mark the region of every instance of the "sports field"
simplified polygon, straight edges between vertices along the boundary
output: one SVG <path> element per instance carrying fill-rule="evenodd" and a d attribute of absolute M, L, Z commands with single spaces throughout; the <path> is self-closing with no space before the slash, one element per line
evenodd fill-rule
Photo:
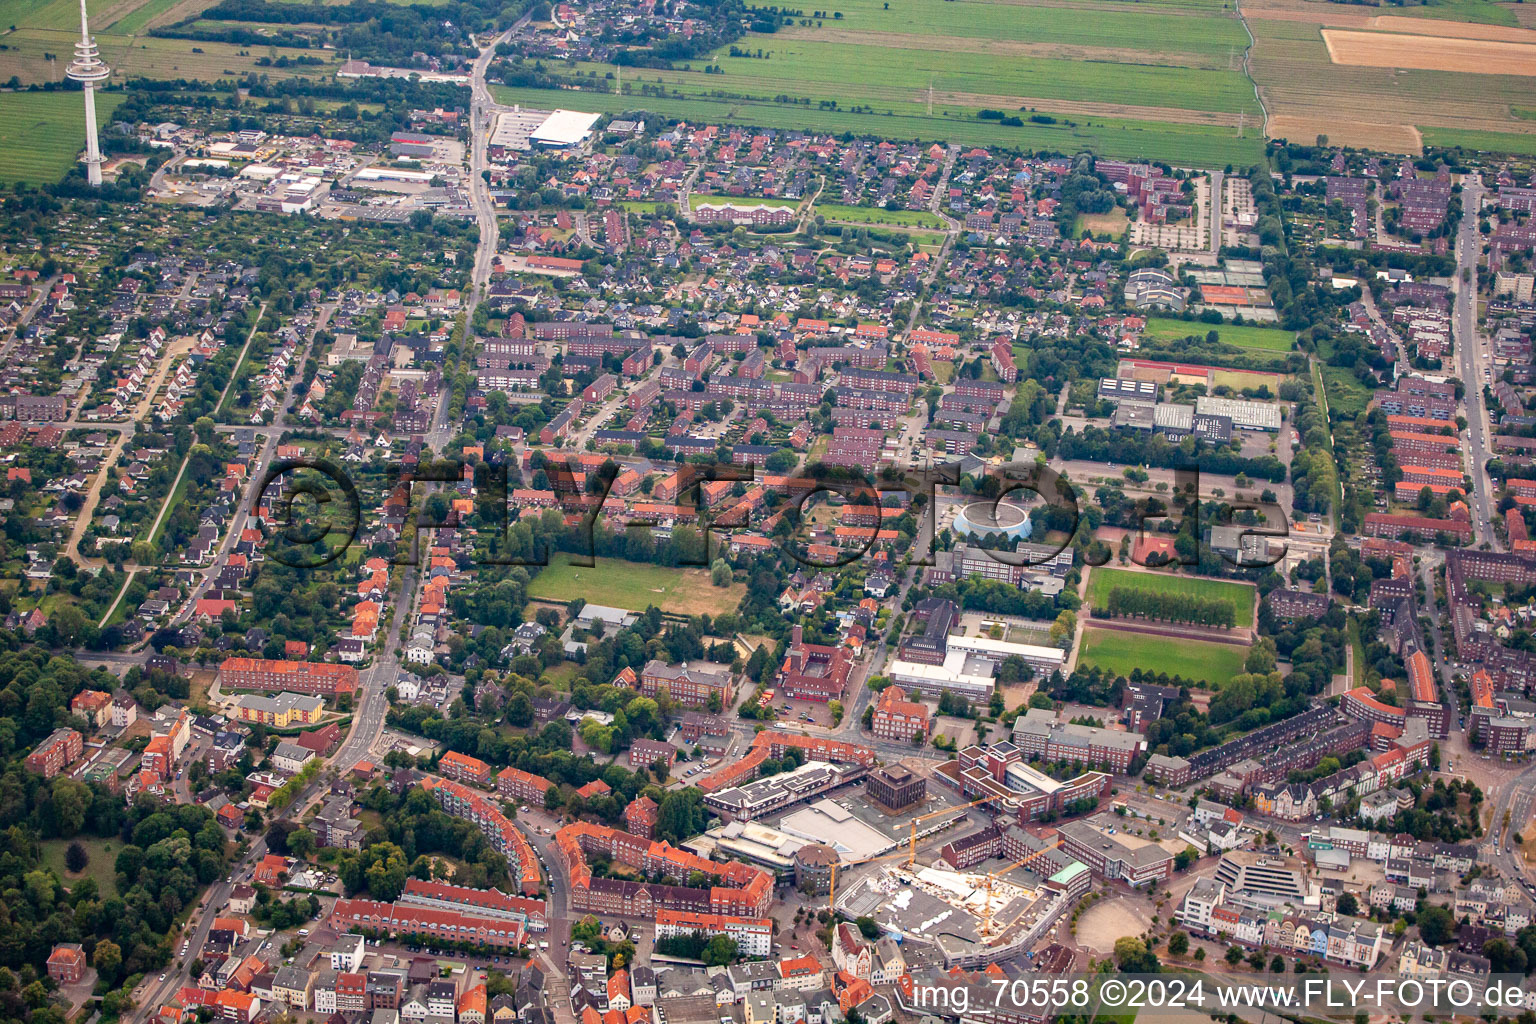
<path fill-rule="evenodd" d="M 1189 594 L 1208 599 L 1227 599 L 1234 605 L 1234 624 L 1241 629 L 1253 626 L 1254 587 L 1250 584 L 1173 574 L 1165 571 L 1139 571 L 1101 567 L 1091 569 L 1088 592 L 1089 605 L 1096 609 L 1107 607 L 1109 593 L 1117 586 L 1175 594 Z"/>
<path fill-rule="evenodd" d="M 813 212 L 829 221 L 918 228 L 943 229 L 943 220 L 931 212 L 918 210 L 889 210 L 879 207 L 865 207 L 826 203 L 817 203 Z"/>
<path fill-rule="evenodd" d="M 1136 669 L 1176 675 L 1218 686 L 1242 672 L 1248 648 L 1233 645 L 1087 627 L 1084 631 L 1078 662 L 1080 667 L 1097 667 L 1126 676 Z"/>
<path fill-rule="evenodd" d="M 0 184 L 10 185 L 22 181 L 35 185 L 56 183 L 65 175 L 83 150 L 85 133 L 83 97 L 79 91 L 63 93 L 0 93 Z M 121 92 L 97 94 L 96 101 L 98 127 L 105 127 L 111 112 L 127 97 Z"/>
<path fill-rule="evenodd" d="M 1288 352 L 1294 347 L 1295 333 L 1279 329 L 1247 325 L 1210 325 L 1195 321 L 1186 321 L 1170 318 L 1150 317 L 1143 335 L 1153 340 L 1166 341 L 1181 339 L 1193 335 L 1201 338 L 1214 329 L 1221 343 L 1274 352 Z"/>
<path fill-rule="evenodd" d="M 593 568 L 572 566 L 564 555 L 557 555 L 528 585 L 529 598 L 565 603 L 580 597 L 590 603 L 641 611 L 653 604 L 665 612 L 684 615 L 721 614 L 735 610 L 747 590 L 744 584 L 735 583 L 724 589 L 711 585 L 708 569 L 699 568 L 676 568 L 600 558 Z"/>

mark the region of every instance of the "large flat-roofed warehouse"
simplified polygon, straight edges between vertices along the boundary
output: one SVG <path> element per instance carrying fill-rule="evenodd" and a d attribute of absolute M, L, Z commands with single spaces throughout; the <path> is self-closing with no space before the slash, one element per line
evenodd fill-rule
<path fill-rule="evenodd" d="M 600 114 L 566 110 L 556 110 L 530 134 L 529 139 L 533 145 L 549 148 L 570 148 L 581 144 L 590 136 L 592 127 L 599 118 Z"/>
<path fill-rule="evenodd" d="M 532 147 L 529 136 L 551 116 L 549 111 L 519 108 L 497 113 L 494 127 L 488 142 L 489 148 L 510 151 L 529 151 Z"/>
<path fill-rule="evenodd" d="M 1230 419 L 1234 428 L 1248 430 L 1280 431 L 1282 419 L 1280 406 L 1269 403 L 1219 397 L 1201 396 L 1196 399 L 1196 414 L 1225 417 Z"/>

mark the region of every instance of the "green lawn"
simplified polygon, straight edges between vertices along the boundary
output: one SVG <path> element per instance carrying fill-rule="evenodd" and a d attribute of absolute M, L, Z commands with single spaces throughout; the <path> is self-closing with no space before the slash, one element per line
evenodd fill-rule
<path fill-rule="evenodd" d="M 1465 149 L 1525 156 L 1536 156 L 1536 134 L 1522 134 L 1423 126 L 1420 130 L 1425 146 L 1450 147 L 1461 147 Z M 1402 14 L 1411 9 L 1404 8 Z"/>
<path fill-rule="evenodd" d="M 40 842 L 43 865 L 51 870 L 68 886 L 83 878 L 94 878 L 103 896 L 116 896 L 115 861 L 122 844 L 118 842 L 85 837 L 73 840 L 57 839 Z M 79 875 L 70 874 L 65 867 L 66 851 L 71 841 L 78 841 L 87 851 L 90 859 L 85 870 Z"/>
<path fill-rule="evenodd" d="M 1109 593 L 1117 586 L 1168 593 L 1191 594 L 1208 599 L 1226 599 L 1232 602 L 1235 612 L 1234 621 L 1237 627 L 1245 628 L 1253 626 L 1253 609 L 1254 587 L 1250 584 L 1173 574 L 1165 571 L 1153 572 L 1097 567 L 1091 570 L 1088 593 L 1089 605 L 1094 608 L 1102 608 L 1107 605 Z"/>
<path fill-rule="evenodd" d="M 1179 340 L 1192 335 L 1202 338 L 1211 331 L 1216 331 L 1220 342 L 1241 347 L 1277 352 L 1289 352 L 1294 346 L 1296 333 L 1280 329 L 1249 325 L 1208 325 L 1200 322 L 1158 317 L 1150 317 L 1143 336 L 1158 341 Z"/>
<path fill-rule="evenodd" d="M 938 216 L 928 211 L 904 210 L 889 211 L 881 207 L 864 207 L 825 203 L 817 203 L 813 212 L 831 221 L 838 221 L 908 227 L 943 229 L 944 223 Z"/>
<path fill-rule="evenodd" d="M 529 584 L 529 598 L 565 603 L 580 597 L 590 603 L 641 611 L 653 604 L 665 612 L 686 615 L 704 614 L 717 615 L 735 610 L 746 592 L 745 584 L 734 584 L 726 588 L 716 588 L 710 582 L 708 569 L 699 568 L 676 568 L 600 558 L 594 568 L 572 566 L 564 555 L 555 555 Z"/>
<path fill-rule="evenodd" d="M 1135 669 L 1151 670 L 1219 686 L 1242 671 L 1247 651 L 1245 647 L 1211 642 L 1175 639 L 1169 637 L 1090 628 L 1085 628 L 1078 663 L 1081 667 L 1097 666 L 1117 674 L 1128 675 Z"/>
<path fill-rule="evenodd" d="M 23 181 L 35 185 L 58 183 L 75 163 L 84 147 L 84 110 L 82 93 L 76 92 L 36 93 L 0 93 L 0 185 L 10 185 Z M 96 95 L 97 129 L 104 129 L 112 112 L 127 96 L 122 92 L 100 93 Z"/>

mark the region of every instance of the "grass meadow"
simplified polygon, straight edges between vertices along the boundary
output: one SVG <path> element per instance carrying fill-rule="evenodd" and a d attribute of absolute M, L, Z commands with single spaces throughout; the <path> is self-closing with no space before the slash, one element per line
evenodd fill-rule
<path fill-rule="evenodd" d="M 1173 574 L 1165 571 L 1138 571 L 1100 567 L 1092 569 L 1089 582 L 1088 597 L 1090 606 L 1096 609 L 1106 607 L 1111 589 L 1122 587 L 1176 594 L 1190 594 L 1210 600 L 1225 599 L 1232 603 L 1235 611 L 1234 622 L 1238 628 L 1252 627 L 1254 619 L 1254 587 L 1250 584 Z"/>
<path fill-rule="evenodd" d="M 685 615 L 707 614 L 716 615 L 735 610 L 747 590 L 744 584 L 734 583 L 729 587 L 719 589 L 711 584 L 708 570 L 700 568 L 677 568 L 600 558 L 595 567 L 572 566 L 565 555 L 555 555 L 529 584 L 528 595 L 533 599 L 565 603 L 580 597 L 590 603 L 641 611 L 653 604 L 664 612 Z"/>
<path fill-rule="evenodd" d="M 1096 667 L 1122 675 L 1128 675 L 1137 668 L 1176 675 L 1218 687 L 1242 671 L 1248 648 L 1234 645 L 1094 628 L 1084 629 L 1078 664 L 1082 667 Z"/>
<path fill-rule="evenodd" d="M 1143 336 L 1160 341 L 1178 340 L 1191 335 L 1202 336 L 1212 330 L 1216 331 L 1221 342 L 1241 347 L 1281 353 L 1288 352 L 1294 347 L 1295 333 L 1279 329 L 1248 325 L 1213 325 L 1170 318 L 1150 317 Z"/>

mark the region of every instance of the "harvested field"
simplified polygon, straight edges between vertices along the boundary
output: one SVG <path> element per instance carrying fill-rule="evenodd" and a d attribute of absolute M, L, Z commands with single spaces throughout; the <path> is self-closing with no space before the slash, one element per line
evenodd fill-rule
<path fill-rule="evenodd" d="M 1322 34 L 1332 61 L 1338 64 L 1480 74 L 1501 74 L 1536 77 L 1536 46 L 1529 43 L 1394 33 L 1365 32 L 1324 27 Z"/>
<path fill-rule="evenodd" d="M 1302 142 L 1313 139 L 1320 134 L 1327 134 L 1332 144 L 1353 146 L 1386 152 L 1393 152 L 1417 155 L 1422 153 L 1422 138 L 1414 125 L 1351 121 L 1343 124 L 1330 115 L 1320 113 L 1315 115 L 1298 115 L 1286 114 L 1272 116 L 1267 127 L 1267 137 Z"/>
<path fill-rule="evenodd" d="M 1530 106 L 1531 82 L 1528 76 L 1479 74 L 1338 64 L 1332 61 L 1317 24 L 1255 18 L 1249 23 L 1257 40 L 1253 54 L 1252 70 L 1271 114 L 1266 130 L 1270 136 L 1309 143 L 1319 134 L 1327 134 L 1332 143 L 1416 154 L 1421 151 L 1420 132 L 1433 128 L 1483 132 L 1528 133 L 1536 126 L 1512 116 L 1511 107 Z M 1350 96 L 1351 118 L 1342 121 L 1338 115 L 1340 96 Z"/>

